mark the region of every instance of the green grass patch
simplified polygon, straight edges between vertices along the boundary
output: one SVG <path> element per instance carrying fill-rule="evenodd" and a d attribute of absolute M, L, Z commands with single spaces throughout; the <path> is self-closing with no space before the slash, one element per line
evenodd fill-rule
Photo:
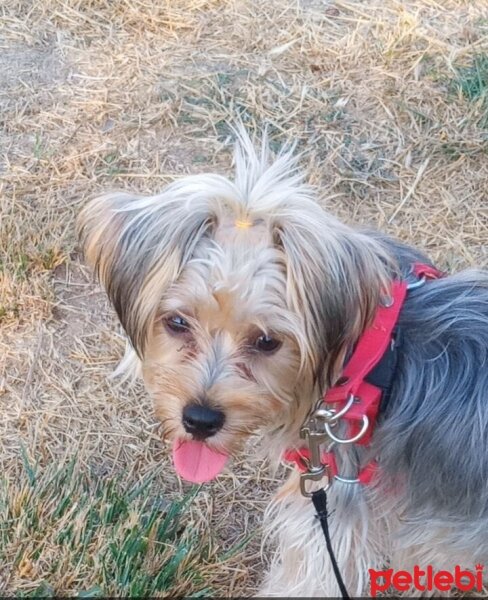
<path fill-rule="evenodd" d="M 22 473 L 12 481 L 0 480 L 0 565 L 8 565 L 8 587 L 18 597 L 73 595 L 84 597 L 112 596 L 207 595 L 213 593 L 205 583 L 204 565 L 209 561 L 209 545 L 187 522 L 188 508 L 198 490 L 197 486 L 179 501 L 166 501 L 153 491 L 155 481 L 161 474 L 156 470 L 135 486 L 120 478 L 95 477 L 82 472 L 73 460 L 61 466 L 54 465 L 41 469 L 29 462 L 24 452 Z"/>
<path fill-rule="evenodd" d="M 458 69 L 458 84 L 464 96 L 468 99 L 473 101 L 482 98 L 486 98 L 488 91 L 488 55 L 479 55 L 474 58 L 473 65 L 466 68 Z"/>
<path fill-rule="evenodd" d="M 457 76 L 454 82 L 457 88 L 468 101 L 475 102 L 480 102 L 483 113 L 479 124 L 484 127 L 488 125 L 488 55 L 479 55 L 474 57 L 472 64 L 467 67 L 462 67 L 457 69 Z"/>

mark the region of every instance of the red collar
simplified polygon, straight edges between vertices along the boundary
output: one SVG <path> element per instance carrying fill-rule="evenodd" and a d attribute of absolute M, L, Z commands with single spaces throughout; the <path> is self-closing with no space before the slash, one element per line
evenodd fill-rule
<path fill-rule="evenodd" d="M 441 272 L 428 265 L 416 263 L 412 267 L 412 274 L 417 278 L 412 285 L 404 280 L 393 281 L 391 293 L 391 302 L 386 302 L 379 307 L 372 324 L 361 336 L 337 383 L 326 392 L 323 400 L 324 404 L 338 412 L 345 408 L 349 400 L 355 400 L 341 418 L 347 423 L 346 434 L 347 440 L 360 436 L 354 443 L 364 446 L 369 444 L 375 427 L 383 392 L 382 388 L 365 380 L 380 363 L 389 349 L 395 344 L 394 331 L 409 288 L 413 288 L 423 284 L 428 279 L 436 279 L 443 276 Z M 283 457 L 285 461 L 293 463 L 302 474 L 309 471 L 308 461 L 311 455 L 308 447 L 287 449 Z M 370 482 L 376 470 L 376 462 L 372 461 L 359 470 L 357 478 L 360 482 L 366 484 Z M 321 456 L 322 464 L 327 465 L 330 478 L 338 476 L 336 461 L 333 452 L 324 452 Z"/>

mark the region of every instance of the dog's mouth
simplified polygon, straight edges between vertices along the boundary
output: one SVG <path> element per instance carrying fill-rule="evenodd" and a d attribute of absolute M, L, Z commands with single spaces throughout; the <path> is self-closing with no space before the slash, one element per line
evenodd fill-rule
<path fill-rule="evenodd" d="M 219 475 L 226 465 L 229 455 L 209 447 L 204 441 L 176 439 L 173 445 L 173 462 L 176 471 L 181 478 L 193 483 L 202 483 L 210 481 Z"/>

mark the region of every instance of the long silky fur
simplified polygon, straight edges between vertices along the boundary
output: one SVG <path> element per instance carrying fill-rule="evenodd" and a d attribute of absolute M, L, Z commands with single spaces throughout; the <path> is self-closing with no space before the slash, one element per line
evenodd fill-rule
<path fill-rule="evenodd" d="M 488 564 L 488 454 L 485 443 L 488 433 L 488 271 L 470 270 L 428 283 L 409 294 L 400 321 L 401 332 L 399 365 L 389 402 L 374 436 L 371 454 L 378 458 L 382 473 L 372 488 L 334 482 L 329 493 L 331 535 L 337 559 L 351 595 L 361 596 L 369 593 L 368 569 L 412 570 L 415 565 L 452 571 L 456 565 L 473 570 L 476 564 Z M 295 485 L 292 493 L 280 496 L 270 506 L 266 514 L 266 531 L 278 548 L 262 591 L 266 596 L 339 596 L 339 590 L 334 577 L 319 524 L 315 521 L 311 502 L 301 498 Z M 391 240 L 383 240 L 403 267 L 405 277 L 412 261 L 424 258 L 417 252 Z M 351 475 L 350 465 L 360 460 L 355 449 L 341 451 L 344 473 Z M 407 595 L 421 595 L 415 589 Z M 434 590 L 423 595 L 437 594 Z"/>
<path fill-rule="evenodd" d="M 426 260 L 419 252 L 376 232 L 353 230 L 322 210 L 313 200 L 313 193 L 303 182 L 289 147 L 271 163 L 265 139 L 259 152 L 241 128 L 235 155 L 236 176 L 233 182 L 219 175 L 194 175 L 169 185 L 160 195 L 144 198 L 121 194 L 106 195 L 90 203 L 80 216 L 79 229 L 87 258 L 94 265 L 129 337 L 128 350 L 120 369 L 139 373 L 147 341 L 162 298 L 171 295 L 173 285 L 191 264 L 203 281 L 209 268 L 227 270 L 233 267 L 212 241 L 218 225 L 228 217 L 265 223 L 282 262 L 263 267 L 263 277 L 277 278 L 273 293 L 285 295 L 287 308 L 297 316 L 287 321 L 300 348 L 304 384 L 290 391 L 286 419 L 265 431 L 264 446 L 275 463 L 287 446 L 300 445 L 299 428 L 325 388 L 338 376 L 343 360 L 370 321 L 393 276 L 406 275 L 413 260 Z M 380 569 L 386 565 L 404 569 L 415 564 L 449 568 L 464 561 L 466 568 L 488 561 L 488 483 L 488 455 L 485 442 L 488 432 L 488 272 L 471 270 L 431 282 L 409 293 L 401 318 L 400 359 L 391 397 L 373 437 L 372 452 L 382 468 L 377 482 L 368 488 L 335 482 L 330 489 L 330 527 L 335 552 L 351 595 L 368 594 L 368 568 Z M 292 475 L 265 514 L 265 529 L 276 550 L 260 594 L 272 596 L 337 596 L 338 590 L 311 502 L 300 495 L 296 473 Z M 340 448 L 341 474 L 354 476 L 358 463 L 370 456 L 354 448 Z M 246 293 L 262 303 L 262 289 L 253 289 L 253 273 L 239 274 L 249 281 Z M 285 270 L 284 281 L 278 279 L 279 268 Z"/>

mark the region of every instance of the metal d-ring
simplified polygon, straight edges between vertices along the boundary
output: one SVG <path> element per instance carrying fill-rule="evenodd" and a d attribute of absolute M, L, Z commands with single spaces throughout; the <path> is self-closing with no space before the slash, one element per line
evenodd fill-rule
<path fill-rule="evenodd" d="M 328 436 L 335 442 L 339 444 L 345 444 L 354 443 L 361 439 L 365 434 L 369 426 L 369 420 L 367 415 L 363 415 L 362 418 L 363 423 L 360 431 L 356 435 L 351 438 L 343 439 L 345 438 L 339 438 L 332 433 L 329 423 L 325 423 L 325 429 Z"/>
<path fill-rule="evenodd" d="M 415 281 L 411 283 L 407 284 L 407 290 L 413 290 L 421 287 L 425 284 L 426 280 L 426 276 L 422 276 Z"/>
<path fill-rule="evenodd" d="M 314 412 L 314 418 L 317 418 L 326 422 L 326 424 L 334 424 L 343 416 L 347 413 L 353 404 L 355 400 L 354 394 L 350 394 L 348 398 L 346 403 L 342 409 L 337 412 L 333 409 L 319 408 Z"/>
<path fill-rule="evenodd" d="M 343 477 L 339 475 L 335 475 L 334 478 L 336 480 L 346 484 L 355 484 L 360 483 L 360 479 L 358 478 L 349 478 Z"/>
<path fill-rule="evenodd" d="M 414 270 L 414 266 L 413 263 L 410 267 L 410 268 L 409 272 L 407 276 L 413 275 L 415 279 L 415 280 L 410 283 L 407 283 L 406 289 L 409 290 L 413 290 L 422 287 L 426 282 L 427 277 L 424 275 L 417 276 Z"/>

